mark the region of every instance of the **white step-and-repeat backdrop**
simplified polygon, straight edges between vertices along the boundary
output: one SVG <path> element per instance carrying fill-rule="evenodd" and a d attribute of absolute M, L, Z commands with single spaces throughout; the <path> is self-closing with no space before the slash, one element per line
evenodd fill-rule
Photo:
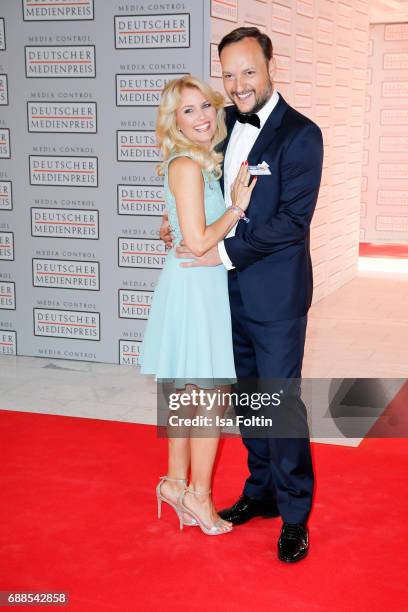
<path fill-rule="evenodd" d="M 5 2 L 0 3 L 0 161 L 0 353 L 130 364 L 136 363 L 155 282 L 165 259 L 164 246 L 157 236 L 163 207 L 162 179 L 155 173 L 160 154 L 155 142 L 155 117 L 162 87 L 170 78 L 190 72 L 204 77 L 208 64 L 210 12 L 207 0 L 135 3 L 83 0 L 29 0 Z"/>

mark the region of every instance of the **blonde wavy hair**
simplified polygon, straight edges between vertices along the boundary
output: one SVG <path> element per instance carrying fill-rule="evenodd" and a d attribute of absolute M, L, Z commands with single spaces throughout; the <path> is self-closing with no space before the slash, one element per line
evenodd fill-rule
<path fill-rule="evenodd" d="M 163 156 L 163 162 L 157 166 L 158 175 L 163 175 L 165 170 L 167 160 L 172 154 L 188 151 L 193 159 L 197 161 L 206 172 L 213 172 L 218 179 L 221 175 L 221 165 L 223 154 L 215 151 L 216 145 L 223 141 L 226 136 L 224 101 L 223 95 L 212 89 L 208 84 L 190 74 L 180 78 L 169 81 L 163 89 L 156 125 L 157 140 Z M 176 124 L 176 112 L 181 103 L 181 93 L 186 88 L 197 88 L 217 111 L 216 120 L 216 127 L 210 151 L 190 140 L 179 131 Z"/>

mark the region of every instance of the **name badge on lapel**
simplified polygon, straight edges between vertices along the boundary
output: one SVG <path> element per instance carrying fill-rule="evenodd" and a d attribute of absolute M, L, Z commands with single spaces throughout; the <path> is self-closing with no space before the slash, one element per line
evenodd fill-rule
<path fill-rule="evenodd" d="M 264 161 L 260 164 L 255 165 L 257 166 L 248 166 L 248 169 L 251 175 L 261 176 L 270 175 L 271 175 L 271 170 L 270 172 L 269 165 Z"/>

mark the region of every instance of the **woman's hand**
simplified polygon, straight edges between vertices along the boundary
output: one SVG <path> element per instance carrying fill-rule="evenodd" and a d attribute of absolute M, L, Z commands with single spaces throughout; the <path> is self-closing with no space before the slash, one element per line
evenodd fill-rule
<path fill-rule="evenodd" d="M 168 213 L 163 213 L 162 222 L 159 232 L 160 238 L 165 244 L 167 250 L 173 247 L 173 242 L 172 229 L 169 223 L 168 217 Z"/>
<path fill-rule="evenodd" d="M 257 177 L 254 177 L 250 185 L 248 185 L 251 176 L 248 169 L 248 162 L 243 162 L 237 175 L 231 187 L 231 198 L 232 204 L 237 206 L 244 211 L 248 208 L 252 192 L 257 181 Z"/>

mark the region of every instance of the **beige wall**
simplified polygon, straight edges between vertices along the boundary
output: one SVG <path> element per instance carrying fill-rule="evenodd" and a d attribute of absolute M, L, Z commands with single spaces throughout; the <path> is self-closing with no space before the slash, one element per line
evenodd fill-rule
<path fill-rule="evenodd" d="M 211 80 L 214 87 L 222 91 L 222 83 L 215 45 L 225 33 L 241 25 L 256 25 L 268 33 L 272 39 L 278 66 L 276 86 L 287 102 L 312 119 L 322 128 L 325 145 L 325 156 L 322 183 L 318 204 L 312 225 L 312 255 L 314 266 L 315 285 L 314 300 L 321 299 L 355 276 L 358 254 L 361 180 L 363 155 L 363 129 L 368 43 L 368 0 L 281 0 L 277 2 L 270 0 L 211 0 Z"/>
<path fill-rule="evenodd" d="M 361 220 L 361 239 L 367 241 L 394 243 L 408 243 L 408 40 L 408 22 L 399 24 L 379 24 L 370 27 L 370 41 L 367 78 L 367 91 L 365 121 L 364 159 L 362 189 Z"/>

